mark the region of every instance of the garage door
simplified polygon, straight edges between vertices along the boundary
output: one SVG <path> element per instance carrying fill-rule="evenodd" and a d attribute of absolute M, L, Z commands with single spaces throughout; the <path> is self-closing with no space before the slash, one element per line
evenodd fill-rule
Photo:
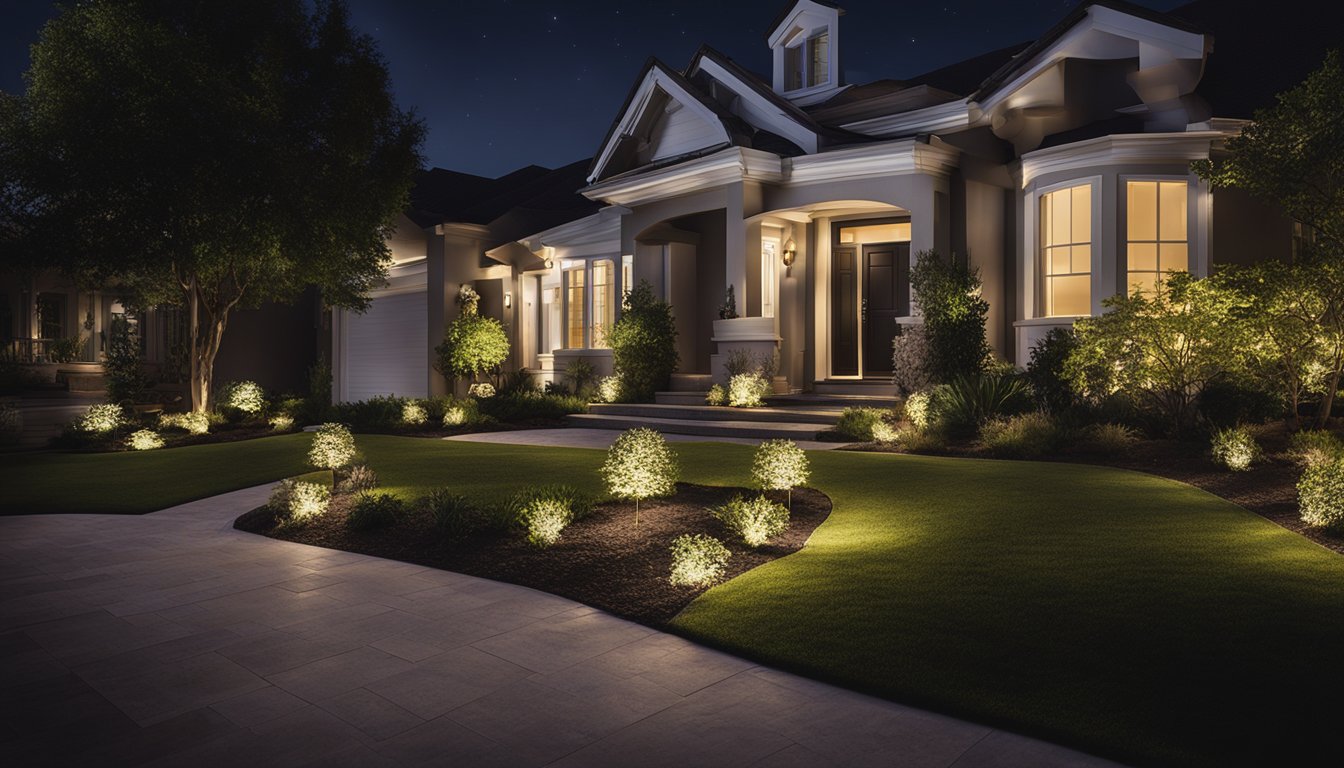
<path fill-rule="evenodd" d="M 427 294 L 424 290 L 375 298 L 364 314 L 344 313 L 344 398 L 348 401 L 364 400 L 379 395 L 394 395 L 416 397 L 427 397 L 428 365 Z"/>

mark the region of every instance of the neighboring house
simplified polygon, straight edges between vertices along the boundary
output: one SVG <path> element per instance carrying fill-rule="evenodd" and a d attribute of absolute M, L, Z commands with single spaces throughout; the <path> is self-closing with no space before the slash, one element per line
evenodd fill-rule
<path fill-rule="evenodd" d="M 444 390 L 427 363 L 460 284 L 474 283 L 488 311 L 507 320 L 516 345 L 513 363 L 551 379 L 574 357 L 591 358 L 599 372 L 611 369 L 603 335 L 619 314 L 619 296 L 643 279 L 675 307 L 682 375 L 722 378 L 722 360 L 731 349 L 780 352 L 779 386 L 807 390 L 822 382 L 889 380 L 892 340 L 901 326 L 919 322 L 907 278 L 912 261 L 928 250 L 966 260 L 980 271 L 990 313 L 988 339 L 996 354 L 1021 366 L 1045 332 L 1099 312 L 1106 297 L 1155 284 L 1171 269 L 1206 275 L 1215 264 L 1290 257 L 1302 228 L 1236 189 L 1213 193 L 1190 170 L 1190 161 L 1209 157 L 1276 93 L 1297 83 L 1324 58 L 1324 29 L 1290 28 L 1282 18 L 1239 15 L 1225 3 L 1204 1 L 1164 14 L 1114 0 L 1086 1 L 1035 42 L 997 51 L 908 79 L 847 84 L 842 75 L 842 11 L 827 2 L 796 0 L 775 19 L 765 37 L 772 74 L 764 79 L 706 46 L 682 70 L 649 60 L 587 169 L 575 176 L 572 166 L 538 178 L 555 203 L 542 224 L 522 194 L 466 216 L 466 200 L 484 200 L 505 182 L 435 170 L 421 184 L 420 199 L 440 198 L 439 207 L 417 203 L 392 246 L 399 265 L 368 315 L 341 314 L 335 324 L 338 397 L 352 400 L 385 393 L 420 395 Z M 735 291 L 739 319 L 717 319 L 727 286 Z M 539 226 L 514 234 L 500 222 L 521 226 L 530 218 Z M 593 206 L 573 203 L 577 189 Z"/>

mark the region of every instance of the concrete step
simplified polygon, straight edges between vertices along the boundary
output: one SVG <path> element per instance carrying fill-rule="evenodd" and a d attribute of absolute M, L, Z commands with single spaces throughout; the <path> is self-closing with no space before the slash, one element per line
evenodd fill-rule
<path fill-rule="evenodd" d="M 847 407 L 867 407 L 890 408 L 900 404 L 901 399 L 893 395 L 886 396 L 853 394 L 794 393 L 796 394 L 772 396 L 766 399 L 768 405 L 774 407 L 803 408 L 816 410 L 831 409 L 839 411 Z"/>
<path fill-rule="evenodd" d="M 734 408 L 684 404 L 594 404 L 589 407 L 590 414 L 639 418 L 660 418 L 705 421 L 740 421 L 751 422 L 816 424 L 820 428 L 826 428 L 837 423 L 841 411 L 833 408 L 778 407 Z"/>
<path fill-rule="evenodd" d="M 673 373 L 668 388 L 675 392 L 697 392 L 702 394 L 707 391 L 713 382 L 711 374 L 695 374 Z"/>
<path fill-rule="evenodd" d="M 573 414 L 566 419 L 570 426 L 614 430 L 624 430 L 639 427 L 648 427 L 663 433 L 712 437 L 728 437 L 752 439 L 769 439 L 782 438 L 796 440 L 812 440 L 825 429 L 824 425 L 813 423 L 783 423 L 740 421 L 717 421 L 686 419 L 654 418 L 596 414 Z"/>
<path fill-rule="evenodd" d="M 889 380 L 823 380 L 814 383 L 813 391 L 818 394 L 831 395 L 854 395 L 875 396 L 892 398 L 896 397 L 896 386 Z"/>
<path fill-rule="evenodd" d="M 707 391 L 664 391 L 655 393 L 655 402 L 659 404 L 676 405 L 704 405 Z"/>

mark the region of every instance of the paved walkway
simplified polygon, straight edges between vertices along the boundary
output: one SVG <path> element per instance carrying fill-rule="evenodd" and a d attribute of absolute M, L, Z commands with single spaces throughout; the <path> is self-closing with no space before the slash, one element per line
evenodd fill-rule
<path fill-rule="evenodd" d="M 267 489 L 256 487 L 141 517 L 79 515 L 0 518 L 0 765 L 365 766 L 421 765 L 500 766 L 1018 766 L 1105 765 L 1101 761 L 1037 741 L 878 700 L 756 665 L 544 593 L 447 572 L 263 538 L 230 529 L 234 516 L 263 502 Z"/>
<path fill-rule="evenodd" d="M 573 427 L 542 429 L 512 430 L 463 434 L 444 438 L 459 441 L 542 446 L 607 449 L 622 432 L 616 430 Z M 762 440 L 742 438 L 686 435 L 663 433 L 668 442 L 720 442 L 751 445 L 758 445 Z M 795 442 L 805 450 L 833 450 L 847 444 L 842 443 L 801 440 Z"/>

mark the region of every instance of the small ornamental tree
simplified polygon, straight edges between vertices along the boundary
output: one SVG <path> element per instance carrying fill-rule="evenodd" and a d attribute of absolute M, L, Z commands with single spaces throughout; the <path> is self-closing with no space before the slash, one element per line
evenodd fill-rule
<path fill-rule="evenodd" d="M 945 383 L 958 376 L 974 376 L 982 370 L 990 352 L 985 330 L 989 309 L 988 303 L 981 295 L 981 282 L 978 269 L 972 269 L 956 260 L 946 260 L 934 251 L 920 252 L 910 270 L 910 283 L 914 302 L 923 318 L 925 338 L 927 342 L 926 373 L 933 381 Z"/>
<path fill-rule="evenodd" d="M 679 473 L 677 457 L 660 433 L 650 428 L 635 428 L 622 433 L 609 448 L 607 457 L 600 471 L 610 494 L 616 498 L 633 500 L 635 504 L 635 525 L 638 526 L 639 503 L 644 499 L 669 495 L 674 492 Z"/>
<path fill-rule="evenodd" d="M 679 363 L 679 356 L 676 346 L 677 333 L 671 305 L 656 297 L 649 282 L 641 280 L 638 286 L 625 295 L 621 316 L 614 324 L 607 338 L 612 350 L 614 368 L 619 376 L 623 399 L 639 402 L 652 400 L 656 391 L 666 388 Z"/>
<path fill-rule="evenodd" d="M 336 470 L 347 466 L 352 463 L 356 455 L 355 442 L 352 434 L 345 425 L 337 423 L 328 423 L 319 426 L 314 435 L 308 458 L 310 464 L 318 468 Z"/>
<path fill-rule="evenodd" d="M 792 489 L 807 482 L 810 473 L 807 455 L 793 441 L 785 439 L 773 439 L 762 442 L 755 451 L 752 470 L 752 476 L 755 483 L 764 490 L 783 490 L 788 492 L 788 507 L 791 511 L 791 495 Z"/>
<path fill-rule="evenodd" d="M 477 310 L 478 296 L 467 286 L 459 293 L 460 315 L 445 328 L 444 340 L 435 348 L 436 355 L 435 370 L 449 378 L 469 378 L 474 384 L 480 374 L 496 370 L 508 357 L 510 350 L 508 336 L 502 323 L 494 318 L 480 315 Z"/>

